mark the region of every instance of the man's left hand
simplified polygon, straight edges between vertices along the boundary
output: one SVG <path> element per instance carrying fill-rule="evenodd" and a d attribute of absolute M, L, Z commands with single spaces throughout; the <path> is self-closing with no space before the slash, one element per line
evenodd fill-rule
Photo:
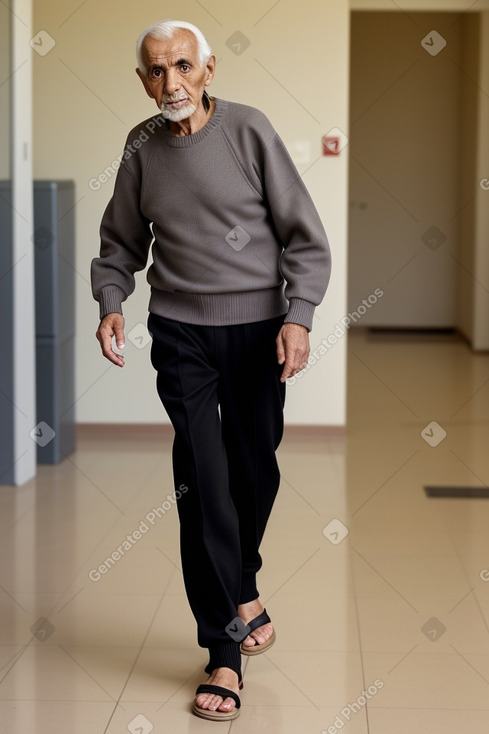
<path fill-rule="evenodd" d="M 277 355 L 279 364 L 284 364 L 284 368 L 281 377 L 281 381 L 284 382 L 289 378 L 306 367 L 310 350 L 308 330 L 302 325 L 291 323 L 286 323 L 282 327 L 276 340 L 277 346 Z"/>

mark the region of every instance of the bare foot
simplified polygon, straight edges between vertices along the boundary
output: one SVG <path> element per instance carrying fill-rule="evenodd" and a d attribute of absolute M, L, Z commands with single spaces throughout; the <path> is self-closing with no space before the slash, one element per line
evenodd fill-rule
<path fill-rule="evenodd" d="M 207 709 L 211 711 L 219 710 L 228 713 L 234 709 L 236 705 L 235 700 L 229 697 L 224 699 L 221 696 L 207 693 L 196 696 L 195 702 L 200 708 Z M 239 693 L 238 680 L 238 674 L 230 668 L 222 667 L 214 670 L 205 682 L 207 684 L 216 685 L 230 689 L 237 694 Z"/>
<path fill-rule="evenodd" d="M 273 632 L 273 627 L 271 623 L 268 623 L 259 627 L 255 630 L 243 641 L 242 645 L 245 647 L 252 647 L 258 644 L 262 644 L 270 638 Z M 238 614 L 244 622 L 246 624 L 261 614 L 265 610 L 258 598 L 255 600 L 238 606 Z"/>

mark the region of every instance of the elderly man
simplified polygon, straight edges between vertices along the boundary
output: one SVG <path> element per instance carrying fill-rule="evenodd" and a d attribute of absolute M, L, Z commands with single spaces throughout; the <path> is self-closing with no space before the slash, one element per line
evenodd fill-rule
<path fill-rule="evenodd" d="M 100 305 L 101 320 L 97 333 L 105 357 L 122 368 L 125 359 L 112 349 L 112 338 L 120 350 L 125 342 L 121 304 L 134 290 L 134 272 L 145 267 L 152 242 L 152 264 L 147 277 L 151 287 L 148 327 L 152 337 L 151 361 L 157 373 L 157 391 L 174 427 L 173 468 L 181 533 L 181 559 L 186 592 L 197 623 L 199 645 L 209 649 L 208 680 L 198 688 L 192 711 L 211 720 L 233 719 L 240 713 L 241 655 L 256 655 L 268 649 L 276 638 L 271 621 L 260 601 L 255 577 L 262 564 L 259 548 L 280 481 L 275 452 L 282 437 L 285 382 L 307 364 L 313 312 L 325 293 L 330 273 L 329 245 L 317 212 L 283 144 L 265 116 L 256 109 L 209 96 L 206 90 L 214 78 L 216 59 L 201 32 L 191 24 L 166 20 L 143 31 L 137 45 L 139 78 L 161 112 L 129 133 L 113 196 L 102 219 L 100 257 L 92 261 L 93 294 Z"/>

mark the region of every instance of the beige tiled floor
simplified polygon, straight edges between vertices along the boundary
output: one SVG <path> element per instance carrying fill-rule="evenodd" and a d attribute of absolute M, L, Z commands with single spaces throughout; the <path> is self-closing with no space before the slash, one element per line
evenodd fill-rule
<path fill-rule="evenodd" d="M 489 478 L 489 355 L 474 355 L 459 339 L 377 335 L 361 330 L 349 333 L 348 436 L 308 437 L 288 433 L 279 451 L 283 482 L 262 548 L 265 562 L 260 577 L 261 595 L 277 627 L 277 644 L 267 654 L 245 661 L 241 716 L 231 724 L 215 724 L 192 717 L 188 709 L 196 686 L 202 681 L 206 655 L 198 646 L 181 579 L 176 511 L 173 506 L 151 525 L 146 516 L 172 491 L 169 438 L 82 434 L 77 452 L 57 467 L 41 466 L 36 480 L 21 488 L 0 488 L 0 722 L 8 734 L 100 734 L 221 731 L 285 734 L 327 734 L 344 730 L 346 734 L 485 734 L 489 729 L 489 582 L 489 499 L 427 499 L 424 484 L 485 486 Z M 141 539 L 96 581 L 89 576 L 143 521 L 148 526 Z M 448 434 L 435 448 L 422 439 L 423 428 L 435 420 Z"/>

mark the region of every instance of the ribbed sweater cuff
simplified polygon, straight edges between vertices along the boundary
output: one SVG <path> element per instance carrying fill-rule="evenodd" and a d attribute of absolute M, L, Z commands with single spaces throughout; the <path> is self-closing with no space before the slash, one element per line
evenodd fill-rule
<path fill-rule="evenodd" d="M 294 323 L 302 325 L 306 327 L 308 331 L 311 331 L 313 318 L 315 310 L 315 307 L 313 303 L 297 298 L 291 298 L 289 305 L 289 309 L 284 321 L 284 323 Z"/>
<path fill-rule="evenodd" d="M 106 314 L 113 313 L 118 313 L 122 314 L 122 303 L 125 299 L 125 295 L 121 289 L 117 286 L 108 286 L 102 289 L 99 296 L 99 303 L 100 319 L 103 319 Z"/>

